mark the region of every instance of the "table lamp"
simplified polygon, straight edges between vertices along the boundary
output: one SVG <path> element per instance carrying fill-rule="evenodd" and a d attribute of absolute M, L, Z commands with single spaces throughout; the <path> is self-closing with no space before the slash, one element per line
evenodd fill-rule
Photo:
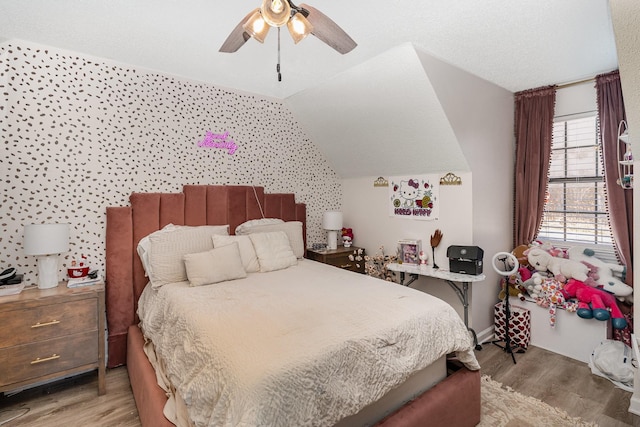
<path fill-rule="evenodd" d="M 38 275 L 38 289 L 48 289 L 58 286 L 58 254 L 69 250 L 69 224 L 30 224 L 25 226 L 24 231 L 24 251 L 26 255 L 32 255 L 37 257 Z"/>
<path fill-rule="evenodd" d="M 337 249 L 337 241 L 338 231 L 342 229 L 343 223 L 343 217 L 341 212 L 329 211 L 331 212 L 325 212 L 323 216 L 323 229 L 328 230 L 328 235 L 327 248 L 331 250 Z"/>

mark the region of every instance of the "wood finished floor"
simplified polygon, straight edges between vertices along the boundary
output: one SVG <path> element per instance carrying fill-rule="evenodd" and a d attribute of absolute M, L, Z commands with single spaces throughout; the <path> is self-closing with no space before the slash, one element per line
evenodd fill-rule
<path fill-rule="evenodd" d="M 573 416 L 579 416 L 602 427 L 634 426 L 640 427 L 640 417 L 630 414 L 628 410 L 631 394 L 615 387 L 612 383 L 591 373 L 587 365 L 569 358 L 531 346 L 526 353 L 516 355 L 517 364 L 513 364 L 511 356 L 495 345 L 485 343 L 482 350 L 476 352 L 483 373 L 523 394 L 535 397 L 552 405 L 563 409 Z M 0 423 L 1 427 L 10 426 L 48 427 L 55 426 L 78 426 L 82 427 L 107 426 L 139 427 L 140 424 L 125 367 L 107 370 L 107 393 L 102 396 L 97 396 L 97 375 L 90 373 L 62 383 L 30 389 L 14 395 L 0 397 Z M 29 408 L 27 414 L 11 422 L 2 424 L 10 410 Z"/>
<path fill-rule="evenodd" d="M 106 394 L 98 397 L 97 388 L 97 373 L 84 374 L 73 379 L 34 388 L 9 396 L 0 397 L 0 426 L 5 427 L 13 426 L 38 427 L 60 427 L 64 426 L 85 427 L 140 427 L 140 422 L 130 386 L 128 375 L 125 366 L 106 371 Z M 19 410 L 27 407 L 30 411 L 25 415 L 13 421 L 2 424 L 11 410 Z"/>
<path fill-rule="evenodd" d="M 588 365 L 570 358 L 532 346 L 527 349 L 526 353 L 515 353 L 517 364 L 514 364 L 510 354 L 494 344 L 484 344 L 482 350 L 475 352 L 482 369 L 482 374 L 489 375 L 493 379 L 523 394 L 537 398 L 553 406 L 563 409 L 571 415 L 596 423 L 601 427 L 614 427 L 629 426 L 640 427 L 640 417 L 628 412 L 630 400 L 632 393 L 617 388 L 610 381 L 592 374 Z"/>

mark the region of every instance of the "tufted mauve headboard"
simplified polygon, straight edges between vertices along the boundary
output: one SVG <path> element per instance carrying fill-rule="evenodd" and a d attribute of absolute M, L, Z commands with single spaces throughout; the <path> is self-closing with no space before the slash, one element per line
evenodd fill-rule
<path fill-rule="evenodd" d="M 136 313 L 138 299 L 147 282 L 136 248 L 140 239 L 170 223 L 189 226 L 229 224 L 232 235 L 238 225 L 250 219 L 267 218 L 280 218 L 286 221 L 302 221 L 303 233 L 306 248 L 306 205 L 295 202 L 295 195 L 290 193 L 264 194 L 264 187 L 205 185 L 184 185 L 182 193 L 131 193 L 129 207 L 107 207 L 106 240 L 106 303 L 108 334 L 108 368 L 126 364 L 127 329 L 138 321 Z"/>

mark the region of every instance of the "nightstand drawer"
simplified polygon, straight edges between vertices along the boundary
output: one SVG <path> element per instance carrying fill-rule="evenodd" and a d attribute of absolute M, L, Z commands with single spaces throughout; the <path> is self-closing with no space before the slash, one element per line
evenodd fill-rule
<path fill-rule="evenodd" d="M 316 261 L 331 265 L 336 267 L 355 272 L 364 274 L 365 270 L 364 249 L 353 246 L 349 248 L 339 247 L 334 250 L 307 250 L 307 258 Z M 349 259 L 353 256 L 353 260 Z"/>
<path fill-rule="evenodd" d="M 96 332 L 87 332 L 72 336 L 43 341 L 37 343 L 21 345 L 8 348 L 0 349 L 0 386 L 16 383 L 86 365 L 98 363 L 98 338 Z"/>
<path fill-rule="evenodd" d="M 327 256 L 325 263 L 344 269 L 356 271 L 356 262 L 349 259 L 347 254 L 342 254 L 334 256 Z"/>
<path fill-rule="evenodd" d="M 0 312 L 0 347 L 4 348 L 68 335 L 86 331 L 96 331 L 98 323 L 97 314 L 97 305 L 95 299 L 86 299 L 56 304 L 43 305 L 30 310 L 21 310 Z"/>

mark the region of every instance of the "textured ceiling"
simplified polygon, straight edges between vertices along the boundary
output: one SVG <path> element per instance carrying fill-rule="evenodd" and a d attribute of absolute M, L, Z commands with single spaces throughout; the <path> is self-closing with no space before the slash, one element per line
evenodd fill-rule
<path fill-rule="evenodd" d="M 312 36 L 294 46 L 287 32 L 283 32 L 281 58 L 283 81 L 277 82 L 275 67 L 277 60 L 277 32 L 272 30 L 263 45 L 251 39 L 235 54 L 218 53 L 218 49 L 229 33 L 250 10 L 259 6 L 261 0 L 214 1 L 210 0 L 0 0 L 0 40 L 18 38 L 74 51 L 240 90 L 283 99 L 306 88 L 313 87 L 394 47 L 410 42 L 418 49 L 511 91 L 517 91 L 544 85 L 589 78 L 617 67 L 616 49 L 607 0 L 456 0 L 452 1 L 304 0 L 333 19 L 358 42 L 358 47 L 346 55 L 341 55 Z M 389 71 L 396 65 L 389 62 Z"/>

